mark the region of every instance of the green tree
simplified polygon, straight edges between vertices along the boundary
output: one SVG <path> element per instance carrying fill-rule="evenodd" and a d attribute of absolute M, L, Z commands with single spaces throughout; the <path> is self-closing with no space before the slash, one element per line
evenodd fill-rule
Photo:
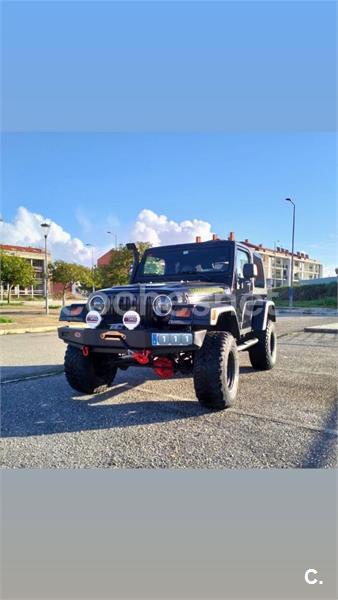
<path fill-rule="evenodd" d="M 129 272 L 133 262 L 133 257 L 131 252 L 124 246 L 120 246 L 119 248 L 111 250 L 111 255 L 109 264 L 102 267 L 100 269 L 103 285 L 104 287 L 108 287 L 116 285 L 123 285 L 128 283 L 129 279 Z"/>
<path fill-rule="evenodd" d="M 81 287 L 88 292 L 92 292 L 93 288 L 97 289 L 95 290 L 102 289 L 104 286 L 104 275 L 101 268 L 99 267 L 94 267 L 94 270 L 90 269 L 90 273 L 88 274 L 88 278 L 86 281 L 82 281 L 81 283 Z"/>
<path fill-rule="evenodd" d="M 34 270 L 31 264 L 26 259 L 2 252 L 0 253 L 1 271 L 1 279 L 2 283 L 8 286 L 7 302 L 10 303 L 12 289 L 16 286 L 26 287 L 29 286 L 34 285 L 35 281 Z"/>
<path fill-rule="evenodd" d="M 136 245 L 140 255 L 140 257 L 141 259 L 143 255 L 146 250 L 152 247 L 152 244 L 148 242 L 145 242 L 140 241 L 136 242 Z"/>
<path fill-rule="evenodd" d="M 73 263 L 69 263 L 61 260 L 57 260 L 49 266 L 51 279 L 54 283 L 58 283 L 62 284 L 62 304 L 65 305 L 66 289 L 74 284 L 78 284 L 85 287 L 90 287 L 93 280 L 91 270 L 87 267 Z"/>

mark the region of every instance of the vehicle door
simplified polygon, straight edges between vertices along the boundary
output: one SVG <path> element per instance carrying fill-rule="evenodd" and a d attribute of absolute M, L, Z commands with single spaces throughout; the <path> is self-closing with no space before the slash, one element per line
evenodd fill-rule
<path fill-rule="evenodd" d="M 236 310 L 238 319 L 241 329 L 251 328 L 251 322 L 253 303 L 253 279 L 245 279 L 243 275 L 243 270 L 244 264 L 252 262 L 250 252 L 243 247 L 237 245 L 236 254 L 236 275 L 235 279 L 236 301 Z"/>

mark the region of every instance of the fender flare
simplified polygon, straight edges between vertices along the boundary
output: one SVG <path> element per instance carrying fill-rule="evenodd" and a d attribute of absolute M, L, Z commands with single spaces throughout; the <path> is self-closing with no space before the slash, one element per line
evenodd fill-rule
<path fill-rule="evenodd" d="M 235 308 L 231 305 L 226 306 L 213 307 L 210 312 L 210 325 L 215 326 L 219 323 L 219 320 L 222 315 L 229 315 L 233 320 L 235 324 L 236 335 L 235 336 L 237 339 L 240 335 L 240 326 Z"/>
<path fill-rule="evenodd" d="M 253 315 L 252 320 L 252 327 L 254 331 L 265 331 L 267 324 L 268 320 L 275 322 L 276 320 L 276 314 L 275 305 L 273 301 L 269 300 L 261 300 L 256 303 L 254 307 L 254 313 L 259 309 L 257 313 Z"/>

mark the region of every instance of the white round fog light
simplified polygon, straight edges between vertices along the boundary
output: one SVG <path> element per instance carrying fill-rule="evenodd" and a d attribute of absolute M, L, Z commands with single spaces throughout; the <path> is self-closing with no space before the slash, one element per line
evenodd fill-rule
<path fill-rule="evenodd" d="M 125 327 L 129 330 L 133 330 L 134 329 L 140 324 L 140 316 L 137 312 L 133 310 L 129 310 L 124 314 L 123 319 L 123 323 Z"/>
<path fill-rule="evenodd" d="M 95 328 L 101 323 L 102 319 L 100 313 L 94 310 L 91 310 L 87 313 L 86 318 L 86 323 L 89 328 Z"/>

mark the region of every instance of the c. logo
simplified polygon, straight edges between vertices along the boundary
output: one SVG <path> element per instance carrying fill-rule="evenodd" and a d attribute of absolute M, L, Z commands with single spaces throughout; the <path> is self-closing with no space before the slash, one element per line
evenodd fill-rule
<path fill-rule="evenodd" d="M 318 575 L 318 571 L 315 569 L 307 569 L 304 576 L 305 580 L 305 582 L 310 585 L 314 585 L 318 583 L 321 584 L 324 582 L 322 580 L 318 580 L 316 577 L 312 577 L 312 575 Z M 311 578 L 310 576 L 311 574 Z"/>

